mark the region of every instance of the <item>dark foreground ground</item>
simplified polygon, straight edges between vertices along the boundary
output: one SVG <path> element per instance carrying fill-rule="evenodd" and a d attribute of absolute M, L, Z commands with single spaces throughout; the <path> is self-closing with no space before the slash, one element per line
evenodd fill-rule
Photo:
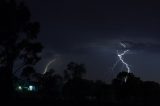
<path fill-rule="evenodd" d="M 36 106 L 160 106 L 160 103 L 156 104 L 158 103 L 147 103 L 147 100 L 146 103 L 127 103 L 127 101 L 122 103 L 114 103 L 108 102 L 92 101 L 72 101 L 74 100 L 70 101 L 58 100 L 57 101 L 53 100 L 52 101 L 48 100 L 41 100 L 27 99 L 23 100 L 25 99 L 16 99 L 16 100 L 5 102 L 3 100 L 3 103 L 0 103 L 0 106 L 4 106 L 8 105 L 13 106 L 33 106 L 31 105 Z"/>

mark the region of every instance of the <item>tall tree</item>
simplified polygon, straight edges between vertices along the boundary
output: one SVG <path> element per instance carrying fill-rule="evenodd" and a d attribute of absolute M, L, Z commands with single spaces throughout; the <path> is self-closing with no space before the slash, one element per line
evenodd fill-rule
<path fill-rule="evenodd" d="M 66 79 L 79 79 L 80 78 L 81 79 L 86 72 L 86 70 L 84 66 L 84 64 L 79 64 L 72 62 L 71 62 L 67 65 L 67 69 L 64 70 L 64 74 Z"/>
<path fill-rule="evenodd" d="M 79 100 L 84 99 L 84 97 L 86 94 L 85 90 L 86 86 L 86 82 L 83 78 L 83 76 L 86 72 L 86 70 L 84 66 L 84 64 L 80 64 L 72 62 L 70 62 L 67 66 L 67 67 L 64 71 L 65 78 L 66 82 L 64 85 L 63 89 L 64 93 L 63 91 L 65 97 L 72 100 L 76 100 L 74 99 Z"/>
<path fill-rule="evenodd" d="M 128 100 L 132 98 L 129 97 L 138 97 L 136 98 L 137 100 L 139 96 L 140 98 L 141 92 L 142 80 L 138 77 L 136 77 L 133 73 L 121 72 L 120 72 L 114 80 L 113 78 L 112 84 L 114 88 L 116 93 L 117 99 L 121 100 L 125 99 L 123 100 L 130 101 Z M 125 79 L 127 76 L 127 80 L 125 82 Z"/>
<path fill-rule="evenodd" d="M 62 83 L 63 79 L 62 79 L 61 75 L 57 74 L 54 69 L 51 69 L 45 73 L 42 77 L 42 84 L 43 88 L 42 89 L 44 99 L 48 100 L 51 101 L 49 100 L 53 101 L 54 99 L 58 99 L 59 96 L 60 98 L 60 95 L 62 91 L 61 91 L 63 83 L 62 85 Z"/>
<path fill-rule="evenodd" d="M 4 67 L 5 68 L 4 72 L 5 80 L 6 80 L 5 85 L 5 95 L 8 95 L 9 96 L 13 90 L 12 81 L 13 73 L 14 69 L 18 70 L 28 65 L 35 65 L 40 59 L 40 57 L 38 53 L 40 53 L 42 49 L 42 45 L 37 41 L 37 35 L 39 31 L 40 26 L 38 22 L 32 22 L 31 19 L 31 15 L 29 10 L 25 4 L 21 2 L 21 3 L 17 4 L 15 0 L 1 0 L 0 3 L 0 15 L 1 13 L 0 22 L 0 67 Z M 18 62 L 19 65 L 20 63 L 19 67 L 15 67 L 15 63 Z"/>

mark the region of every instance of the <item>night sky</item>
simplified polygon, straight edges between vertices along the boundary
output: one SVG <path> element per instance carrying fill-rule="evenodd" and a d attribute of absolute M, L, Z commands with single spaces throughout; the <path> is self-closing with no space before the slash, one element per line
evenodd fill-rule
<path fill-rule="evenodd" d="M 130 51 L 124 58 L 126 62 L 130 65 L 132 72 L 137 76 L 144 80 L 152 80 L 160 82 L 160 28 L 160 7 L 158 2 L 147 1 L 143 2 L 129 0 L 125 1 L 119 0 L 103 0 L 105 1 L 97 0 L 64 0 L 66 1 L 58 0 L 24 0 L 30 9 L 32 14 L 32 21 L 40 21 L 41 27 L 39 35 L 39 39 L 42 43 L 44 47 L 42 54 L 42 60 L 36 65 L 38 72 L 43 72 L 45 66 L 52 58 L 57 58 L 56 62 L 49 67 L 54 68 L 57 73 L 62 73 L 63 69 L 65 68 L 66 64 L 72 61 L 85 64 L 87 69 L 87 73 L 86 78 L 91 79 L 109 81 L 114 77 L 121 71 L 122 64 L 118 64 L 114 71 L 112 71 L 112 67 L 118 58 L 116 54 L 117 50 L 121 50 L 120 42 L 124 42 L 127 46 Z"/>

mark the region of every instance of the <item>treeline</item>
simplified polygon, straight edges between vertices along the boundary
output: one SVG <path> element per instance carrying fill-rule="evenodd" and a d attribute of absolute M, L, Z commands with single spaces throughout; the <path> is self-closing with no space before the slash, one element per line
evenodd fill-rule
<path fill-rule="evenodd" d="M 151 81 L 143 81 L 132 73 L 122 72 L 119 73 L 116 78 L 113 79 L 111 84 L 108 84 L 100 80 L 95 81 L 86 79 L 82 76 L 84 76 L 86 72 L 86 70 L 83 64 L 79 64 L 72 62 L 67 65 L 67 67 L 64 71 L 64 75 L 57 75 L 53 69 L 49 70 L 46 74 L 42 75 L 38 74 L 33 71 L 33 73 L 28 73 L 24 76 L 24 73 L 22 73 L 23 77 L 27 77 L 26 78 L 27 80 L 31 80 L 29 76 L 33 76 L 37 77 L 38 84 L 42 86 L 40 90 L 37 94 L 41 101 L 45 101 L 47 103 L 53 103 L 57 101 L 70 102 L 93 102 L 105 104 L 111 103 L 120 104 L 133 104 L 138 105 L 157 104 L 159 103 L 160 93 L 160 86 L 158 83 Z"/>

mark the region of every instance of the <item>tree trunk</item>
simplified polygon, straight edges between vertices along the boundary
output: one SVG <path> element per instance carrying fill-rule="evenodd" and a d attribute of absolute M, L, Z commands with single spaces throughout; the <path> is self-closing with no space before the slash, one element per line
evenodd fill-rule
<path fill-rule="evenodd" d="M 0 77 L 1 82 L 0 80 L 1 85 L 0 88 L 0 92 L 1 100 L 0 101 L 4 102 L 7 101 L 11 101 L 13 98 L 12 99 L 14 91 L 13 82 L 13 76 L 12 72 L 13 68 L 13 62 L 11 58 L 8 58 L 7 61 L 6 65 L 2 71 L 1 69 L 1 77 L 0 75 L 1 79 Z"/>

